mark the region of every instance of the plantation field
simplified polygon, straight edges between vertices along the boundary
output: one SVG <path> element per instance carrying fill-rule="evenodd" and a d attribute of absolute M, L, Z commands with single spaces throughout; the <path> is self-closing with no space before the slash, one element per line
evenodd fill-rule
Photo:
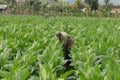
<path fill-rule="evenodd" d="M 120 18 L 102 18 L 92 17 L 94 18 L 86 17 L 55 17 L 57 18 L 52 17 L 46 18 L 46 19 L 40 16 L 28 16 L 6 15 L 0 15 L 0 80 L 64 80 L 69 76 L 68 78 L 72 77 L 76 77 L 76 80 L 120 80 Z M 71 65 L 76 69 L 65 72 L 64 73 L 64 68 L 63 66 L 66 62 L 63 57 L 63 54 L 60 42 L 58 40 L 55 35 L 57 31 L 65 31 L 68 26 L 67 32 L 68 32 L 73 38 L 75 42 L 74 46 L 72 48 L 71 53 L 72 61 Z M 74 76 L 70 76 L 70 75 L 74 73 Z M 66 80 L 70 80 L 72 79 L 68 79 Z"/>

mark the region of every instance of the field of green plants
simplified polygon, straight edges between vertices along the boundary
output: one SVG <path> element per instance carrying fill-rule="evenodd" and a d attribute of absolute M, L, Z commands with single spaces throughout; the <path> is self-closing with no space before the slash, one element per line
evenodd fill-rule
<path fill-rule="evenodd" d="M 66 80 L 72 80 L 71 77 L 75 77 L 76 79 L 77 80 L 120 80 L 120 18 L 102 18 L 92 17 L 94 18 L 86 17 L 58 17 L 54 18 L 54 17 L 45 18 L 40 16 L 28 16 L 6 15 L 0 15 L 0 80 L 65 80 L 65 78 L 67 78 Z M 71 71 L 64 72 L 64 68 L 63 66 L 66 62 L 63 57 L 63 50 L 62 52 L 61 44 L 58 40 L 55 35 L 57 31 L 65 31 L 68 26 L 67 32 L 73 37 L 73 38 L 75 42 L 74 46 L 72 48 L 71 53 L 72 61 L 71 65 L 74 66 L 74 70 L 69 70 Z M 74 72 L 74 75 L 70 75 L 73 74 Z"/>

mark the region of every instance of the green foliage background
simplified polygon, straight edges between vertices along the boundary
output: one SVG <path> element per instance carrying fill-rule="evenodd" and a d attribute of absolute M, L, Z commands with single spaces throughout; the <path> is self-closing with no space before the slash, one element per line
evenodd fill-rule
<path fill-rule="evenodd" d="M 119 18 L 102 18 L 92 17 L 94 18 L 88 17 L 55 17 L 57 18 L 52 17 L 46 18 L 46 19 L 40 16 L 26 16 L 4 15 L 0 15 L 0 79 L 11 80 L 63 80 L 68 76 L 74 72 L 76 77 L 77 77 L 77 80 L 119 80 L 120 78 L 119 73 L 120 75 L 120 22 L 119 24 L 120 20 Z M 71 50 L 72 64 L 75 68 L 75 70 L 67 71 L 69 72 L 64 73 L 64 67 L 62 66 L 65 62 L 63 58 L 63 53 L 61 47 L 61 45 L 55 35 L 57 31 L 63 31 L 65 30 L 67 25 L 68 25 L 68 33 L 72 36 L 75 41 L 75 44 Z"/>

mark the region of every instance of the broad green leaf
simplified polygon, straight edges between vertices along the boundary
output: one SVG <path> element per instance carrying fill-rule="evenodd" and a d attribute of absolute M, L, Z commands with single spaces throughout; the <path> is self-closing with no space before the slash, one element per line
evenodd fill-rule
<path fill-rule="evenodd" d="M 40 79 L 45 80 L 47 79 L 47 76 L 45 68 L 42 64 L 39 64 L 40 69 L 39 72 Z"/>
<path fill-rule="evenodd" d="M 69 76 L 75 72 L 74 70 L 71 70 L 64 73 L 65 74 L 60 75 L 60 78 L 64 78 L 64 79 Z"/>
<path fill-rule="evenodd" d="M 8 80 L 12 80 L 13 76 L 10 72 L 5 71 L 1 71 L 0 69 L 0 77 L 1 77 Z"/>

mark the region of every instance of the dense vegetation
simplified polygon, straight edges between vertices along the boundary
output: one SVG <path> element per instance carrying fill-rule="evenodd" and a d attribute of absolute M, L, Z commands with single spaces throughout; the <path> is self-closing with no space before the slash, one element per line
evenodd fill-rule
<path fill-rule="evenodd" d="M 120 8 L 119 4 L 118 6 L 116 6 L 111 3 L 110 4 L 110 0 L 105 0 L 102 2 L 106 5 L 102 5 L 98 3 L 100 1 L 98 0 L 73 0 L 76 2 L 70 3 L 65 0 L 25 0 L 25 2 L 20 0 L 19 2 L 15 0 L 0 0 L 1 5 L 2 4 L 6 4 L 7 6 L 6 10 L 5 8 L 5 13 L 8 14 L 27 15 L 40 15 L 44 16 L 45 14 L 49 14 L 49 16 L 74 16 L 81 17 L 79 16 L 89 17 L 87 16 L 92 17 L 120 17 L 120 14 L 118 10 L 117 11 L 114 9 L 118 9 Z"/>
<path fill-rule="evenodd" d="M 40 16 L 25 16 L 5 15 L 0 15 L 0 79 L 9 80 L 63 80 L 68 76 L 74 73 L 75 77 L 77 77 L 77 80 L 119 80 L 120 78 L 119 73 L 120 75 L 120 19 L 118 18 L 99 18 L 93 17 L 95 18 L 83 17 L 78 18 L 76 17 L 55 17 L 57 18 L 52 17 L 46 18 L 46 19 Z M 75 41 L 75 45 L 73 47 L 71 51 L 72 63 L 71 65 L 74 66 L 75 70 L 71 70 L 67 72 L 64 73 L 64 69 L 63 65 L 65 62 L 63 58 L 63 53 L 62 51 L 60 42 L 58 40 L 55 35 L 56 31 L 64 31 L 66 30 L 66 26 L 68 26 L 68 33 L 71 34 Z"/>

